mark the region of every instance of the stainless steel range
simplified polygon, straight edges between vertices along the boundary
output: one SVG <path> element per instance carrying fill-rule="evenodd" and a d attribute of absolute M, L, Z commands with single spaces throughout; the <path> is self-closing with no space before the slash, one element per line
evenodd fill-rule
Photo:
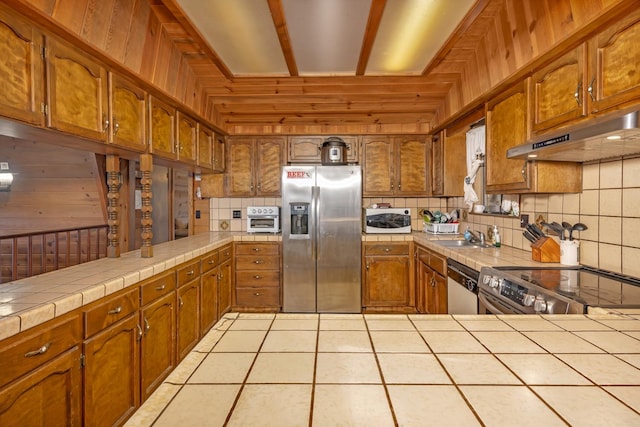
<path fill-rule="evenodd" d="M 586 314 L 589 307 L 623 308 L 640 308 L 640 280 L 632 277 L 584 266 L 574 268 L 560 267 L 482 267 L 479 278 L 479 304 L 481 313 L 504 314 Z"/>

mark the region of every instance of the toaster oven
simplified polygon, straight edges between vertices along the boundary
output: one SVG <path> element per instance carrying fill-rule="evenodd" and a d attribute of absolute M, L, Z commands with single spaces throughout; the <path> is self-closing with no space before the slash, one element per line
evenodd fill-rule
<path fill-rule="evenodd" d="M 247 208 L 247 232 L 252 233 L 278 233 L 280 230 L 280 208 L 277 206 L 251 206 Z"/>

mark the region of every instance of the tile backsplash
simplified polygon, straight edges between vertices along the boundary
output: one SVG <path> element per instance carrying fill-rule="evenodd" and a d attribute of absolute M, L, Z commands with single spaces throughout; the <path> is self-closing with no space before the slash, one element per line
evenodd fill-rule
<path fill-rule="evenodd" d="M 534 222 L 540 215 L 548 222 L 568 222 L 572 224 L 583 222 L 589 229 L 575 234 L 580 241 L 579 255 L 581 264 L 587 265 L 633 276 L 640 278 L 640 158 L 629 159 L 585 164 L 583 168 L 583 192 L 574 194 L 555 194 L 521 195 L 520 200 L 520 214 L 529 214 L 529 221 Z M 210 200 L 211 216 L 211 231 L 222 231 L 221 224 L 227 223 L 229 231 L 246 231 L 246 207 L 252 205 L 281 205 L 281 198 L 221 198 Z M 498 225 L 501 234 L 502 244 L 530 251 L 530 244 L 523 236 L 519 217 L 481 214 L 469 214 L 459 227 L 461 232 L 468 226 L 473 230 L 486 231 L 489 225 Z M 446 198 L 363 198 L 363 207 L 380 202 L 389 202 L 394 207 L 405 207 L 412 210 L 412 229 L 422 231 L 422 218 L 419 213 L 423 209 L 446 211 L 466 208 L 462 197 Z M 242 210 L 242 219 L 232 219 L 232 210 Z"/>

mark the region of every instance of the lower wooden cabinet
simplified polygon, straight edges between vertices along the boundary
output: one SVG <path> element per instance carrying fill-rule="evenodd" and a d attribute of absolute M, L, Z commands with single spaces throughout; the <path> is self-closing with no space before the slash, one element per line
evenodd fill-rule
<path fill-rule="evenodd" d="M 217 250 L 205 256 L 201 261 L 201 268 L 202 274 L 201 278 L 200 301 L 200 335 L 204 336 L 218 320 L 219 265 L 219 251 Z"/>
<path fill-rule="evenodd" d="M 420 246 L 416 247 L 416 270 L 417 292 L 417 309 L 419 313 L 438 314 L 446 314 L 448 302 L 447 293 L 447 278 L 446 273 L 447 265 L 445 257 Z"/>
<path fill-rule="evenodd" d="M 252 310 L 279 311 L 281 306 L 280 289 L 280 244 L 276 242 L 262 242 L 258 243 L 248 242 L 246 243 L 236 243 L 235 248 L 235 305 L 240 310 Z"/>
<path fill-rule="evenodd" d="M 224 314 L 231 311 L 232 303 L 232 284 L 233 272 L 232 255 L 233 251 L 231 243 L 221 248 L 219 252 L 219 280 L 218 284 L 219 288 L 218 297 L 218 319 Z"/>
<path fill-rule="evenodd" d="M 415 296 L 414 283 L 411 265 L 411 243 L 380 242 L 378 243 L 365 243 L 363 248 L 364 258 L 362 275 L 363 279 L 363 299 L 362 303 L 364 311 L 370 311 L 415 312 Z"/>
<path fill-rule="evenodd" d="M 200 312 L 199 308 L 200 300 L 200 277 L 177 289 L 177 314 L 176 318 L 177 342 L 177 362 L 181 361 L 195 346 L 200 338 Z"/>

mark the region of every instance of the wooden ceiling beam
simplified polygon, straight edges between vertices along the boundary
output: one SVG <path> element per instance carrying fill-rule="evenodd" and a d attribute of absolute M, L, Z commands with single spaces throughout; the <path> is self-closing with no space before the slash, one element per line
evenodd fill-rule
<path fill-rule="evenodd" d="M 298 71 L 286 23 L 286 19 L 282 5 L 281 0 L 268 0 L 268 5 L 277 34 L 279 41 L 290 76 L 298 76 Z"/>
<path fill-rule="evenodd" d="M 360 77 L 364 75 L 377 34 L 386 4 L 386 0 L 372 0 L 367 23 L 356 70 L 356 75 Z"/>

